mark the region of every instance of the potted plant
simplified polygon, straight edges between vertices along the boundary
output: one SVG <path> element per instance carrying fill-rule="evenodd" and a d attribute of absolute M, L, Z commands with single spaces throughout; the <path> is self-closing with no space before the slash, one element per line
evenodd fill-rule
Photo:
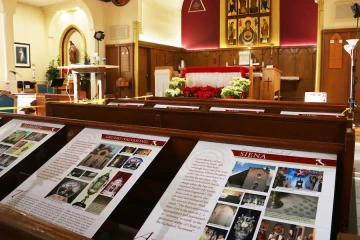
<path fill-rule="evenodd" d="M 88 90 L 87 89 L 90 85 L 91 73 L 82 73 L 84 74 L 80 74 L 80 85 L 84 90 Z M 88 52 L 85 52 L 84 57 L 84 64 L 86 65 L 90 65 L 91 63 L 91 61 L 87 53 Z"/>
<path fill-rule="evenodd" d="M 228 82 L 232 85 L 224 87 L 221 92 L 221 96 L 222 98 L 231 99 L 240 99 L 244 98 L 245 94 L 248 90 L 250 85 L 250 80 L 240 77 L 234 77 L 232 81 Z"/>
<path fill-rule="evenodd" d="M 59 57 L 57 59 L 57 64 L 55 64 L 55 60 L 53 58 L 50 62 L 47 68 L 46 67 L 45 78 L 48 85 L 50 80 L 51 81 L 56 78 L 59 78 L 60 76 L 60 72 L 57 68 L 60 62 Z"/>

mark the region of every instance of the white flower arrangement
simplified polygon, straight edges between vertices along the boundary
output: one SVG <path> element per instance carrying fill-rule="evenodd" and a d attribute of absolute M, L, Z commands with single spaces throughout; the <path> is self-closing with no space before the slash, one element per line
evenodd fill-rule
<path fill-rule="evenodd" d="M 250 85 L 250 80 L 240 77 L 234 77 L 229 83 L 232 85 L 228 86 L 227 86 L 223 88 L 221 92 L 221 96 L 222 98 L 233 99 L 237 99 L 242 98 L 243 94 L 249 89 Z"/>
<path fill-rule="evenodd" d="M 186 82 L 185 78 L 173 77 L 169 82 L 169 89 L 166 89 L 165 94 L 166 97 L 176 97 L 183 96 L 183 91 L 182 93 L 181 88 L 186 86 Z"/>
<path fill-rule="evenodd" d="M 176 97 L 181 96 L 183 95 L 182 91 L 178 88 L 174 89 L 166 89 L 165 94 L 166 97 Z"/>

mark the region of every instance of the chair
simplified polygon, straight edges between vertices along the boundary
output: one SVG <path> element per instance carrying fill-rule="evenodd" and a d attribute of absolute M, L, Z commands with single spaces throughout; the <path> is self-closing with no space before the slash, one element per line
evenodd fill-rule
<path fill-rule="evenodd" d="M 2 112 L 16 113 L 17 112 L 15 107 L 17 107 L 17 96 L 14 95 L 7 91 L 1 91 L 0 94 L 0 110 Z M 14 107 L 14 109 L 11 109 L 1 110 L 2 107 Z"/>
<path fill-rule="evenodd" d="M 40 85 L 40 83 L 36 85 L 36 93 L 52 93 L 54 92 L 52 87 L 48 84 L 43 84 L 41 83 Z"/>

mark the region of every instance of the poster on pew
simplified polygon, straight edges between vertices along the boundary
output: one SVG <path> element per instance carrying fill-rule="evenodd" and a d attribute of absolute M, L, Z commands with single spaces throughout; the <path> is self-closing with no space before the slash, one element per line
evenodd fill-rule
<path fill-rule="evenodd" d="M 280 114 L 289 115 L 304 116 L 313 117 L 317 117 L 334 118 L 343 118 L 346 116 L 342 113 L 337 113 L 319 112 L 305 112 L 287 111 L 281 111 Z"/>
<path fill-rule="evenodd" d="M 2 176 L 17 164 L 25 158 L 56 133 L 65 125 L 47 123 L 43 122 L 39 122 L 16 119 L 12 119 L 12 120 L 0 127 L 0 177 Z"/>
<path fill-rule="evenodd" d="M 85 128 L 36 172 L 15 190 L 2 200 L 3 203 L 67 229 L 90 238 L 95 234 L 98 229 L 120 202 L 168 141 L 169 137 L 164 137 L 95 129 Z"/>
<path fill-rule="evenodd" d="M 239 108 L 230 108 L 216 107 L 212 107 L 211 106 L 210 111 L 221 111 L 237 113 L 237 112 L 240 113 L 263 113 L 266 111 L 263 109 L 255 109 Z"/>
<path fill-rule="evenodd" d="M 199 142 L 195 147 L 134 239 L 158 240 L 162 239 L 171 240 L 181 239 L 252 240 L 285 239 L 297 240 L 314 239 L 330 239 L 336 168 L 336 155 L 310 152 L 305 152 L 206 142 Z"/>
<path fill-rule="evenodd" d="M 177 105 L 170 105 L 160 104 L 156 104 L 155 103 L 154 108 L 166 109 L 170 109 L 187 110 L 198 110 L 201 108 L 198 106 L 193 106 Z"/>

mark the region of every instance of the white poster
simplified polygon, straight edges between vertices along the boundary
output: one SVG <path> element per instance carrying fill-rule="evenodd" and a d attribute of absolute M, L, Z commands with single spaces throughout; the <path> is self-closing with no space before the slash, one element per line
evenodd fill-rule
<path fill-rule="evenodd" d="M 281 111 L 281 113 L 279 114 L 290 115 L 303 116 L 318 117 L 322 117 L 339 118 L 344 118 L 345 116 L 344 114 L 340 113 L 335 113 L 317 112 L 305 112 L 287 111 Z"/>
<path fill-rule="evenodd" d="M 201 108 L 198 106 L 191 106 L 175 105 L 167 105 L 161 104 L 158 104 L 154 105 L 154 108 L 160 108 L 171 109 L 175 109 L 192 110 L 198 110 Z"/>
<path fill-rule="evenodd" d="M 30 121 L 16 119 L 12 119 L 12 120 L 0 127 L 0 177 L 4 175 L 8 171 L 21 161 L 62 128 L 64 125 Z"/>
<path fill-rule="evenodd" d="M 216 107 L 212 107 L 211 106 L 210 111 L 220 111 L 231 112 L 248 113 L 263 113 L 266 111 L 263 109 L 254 109 L 238 108 L 228 108 Z"/>
<path fill-rule="evenodd" d="M 36 172 L 1 202 L 6 204 L 87 237 L 91 238 L 157 155 L 168 140 L 168 137 L 162 137 L 86 128 L 82 131 Z"/>
<path fill-rule="evenodd" d="M 198 239 L 202 240 L 211 239 L 250 240 L 267 239 L 294 239 L 298 240 L 313 239 L 330 239 L 331 224 L 335 183 L 336 155 L 245 146 L 204 142 L 199 142 L 194 149 L 134 239 L 167 239 Z"/>

